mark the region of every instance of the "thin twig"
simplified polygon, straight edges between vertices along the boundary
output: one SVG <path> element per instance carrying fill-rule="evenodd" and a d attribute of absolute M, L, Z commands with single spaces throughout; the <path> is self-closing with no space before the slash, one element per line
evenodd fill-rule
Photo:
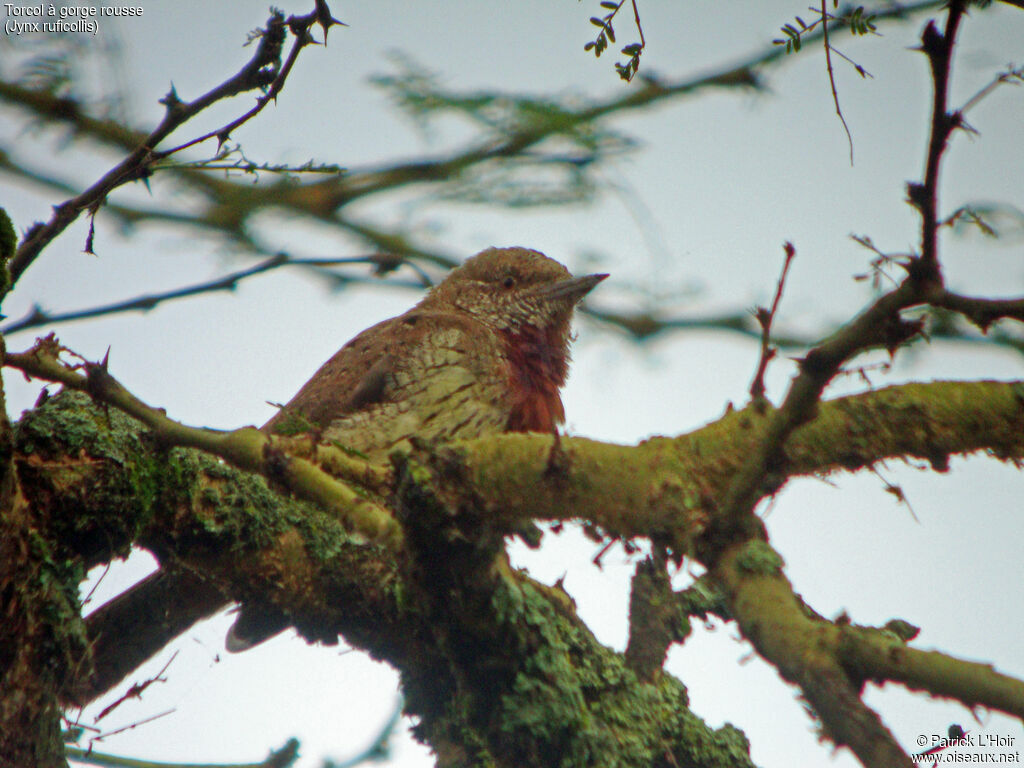
<path fill-rule="evenodd" d="M 822 36 L 828 75 L 836 113 L 842 124 L 848 140 L 851 167 L 854 163 L 854 147 L 851 133 L 841 109 L 834 77 L 834 73 L 831 58 L 831 46 L 829 41 L 828 24 L 827 0 L 821 0 Z"/>
<path fill-rule="evenodd" d="M 166 678 L 161 677 L 177 657 L 179 651 L 175 651 L 161 669 L 153 676 L 141 683 L 134 683 L 130 687 L 124 694 L 115 701 L 103 709 L 94 719 L 94 723 L 97 723 L 108 715 L 116 708 L 129 699 L 134 698 L 141 698 L 142 693 L 154 682 L 166 682 Z"/>
<path fill-rule="evenodd" d="M 37 306 L 24 317 L 3 327 L 0 333 L 8 334 L 63 322 L 86 319 L 132 311 L 150 311 L 162 303 L 182 298 L 223 291 L 234 291 L 243 280 L 284 267 L 314 267 L 320 269 L 342 265 L 375 264 L 379 275 L 406 263 L 404 259 L 386 254 L 380 254 L 343 258 L 292 258 L 282 253 L 247 269 L 234 272 L 216 279 L 164 292 L 139 296 L 126 300 L 75 311 L 52 314 L 46 312 Z M 350 277 L 331 272 L 330 277 L 335 283 L 358 281 L 357 277 Z M 425 277 L 420 270 L 421 280 L 402 283 L 403 287 L 422 287 Z M 399 281 L 388 281 L 395 286 Z"/>
<path fill-rule="evenodd" d="M 961 115 L 947 113 L 950 66 L 958 28 L 966 6 L 966 0 L 951 0 L 948 5 L 948 14 L 944 33 L 940 33 L 933 22 L 929 22 L 922 34 L 922 50 L 927 55 L 932 73 L 934 95 L 932 108 L 931 125 L 923 183 L 908 185 L 908 195 L 912 204 L 919 209 L 922 221 L 921 267 L 933 271 L 935 277 L 942 279 L 938 269 L 937 237 L 938 221 L 938 182 L 941 159 L 953 130 L 960 124 Z"/>
<path fill-rule="evenodd" d="M 994 91 L 1000 86 L 1006 84 L 1013 84 L 1020 85 L 1024 80 L 1024 67 L 1018 67 L 1016 68 L 1010 68 L 1000 73 L 989 83 L 967 100 L 959 110 L 960 115 L 964 115 L 972 109 L 980 102 Z"/>
<path fill-rule="evenodd" d="M 182 103 L 172 90 L 163 101 L 167 108 L 159 125 L 119 163 L 95 183 L 79 195 L 56 206 L 50 220 L 29 230 L 9 264 L 12 286 L 49 243 L 59 235 L 85 211 L 97 211 L 111 191 L 131 181 L 147 178 L 152 161 L 164 157 L 176 150 L 155 153 L 154 148 L 180 126 L 217 101 L 267 84 L 269 73 L 276 72 L 279 49 L 272 41 L 283 43 L 284 19 L 276 12 L 271 18 L 264 36 L 254 56 L 239 72 L 219 86 L 190 103 Z M 270 91 L 275 95 L 280 92 L 298 50 L 307 43 L 305 34 L 297 37 L 290 55 L 287 70 L 280 71 L 270 83 Z M 315 11 L 306 17 L 289 19 L 289 23 L 294 22 L 293 29 L 304 29 L 318 20 Z M 247 112 L 246 120 L 264 107 Z"/>
<path fill-rule="evenodd" d="M 267 759 L 257 763 L 231 764 L 156 763 L 150 760 L 130 758 L 93 751 L 90 746 L 88 750 L 65 745 L 66 756 L 76 761 L 109 768 L 287 768 L 293 764 L 298 752 L 299 742 L 291 738 L 282 749 L 271 752 Z"/>
<path fill-rule="evenodd" d="M 791 242 L 787 241 L 784 245 L 785 258 L 770 310 L 766 310 L 759 306 L 754 314 L 762 330 L 760 358 L 754 379 L 749 390 L 752 400 L 760 401 L 764 398 L 765 390 L 764 378 L 768 364 L 775 357 L 777 350 L 771 346 L 771 327 L 779 305 L 789 269 L 796 253 L 795 248 Z"/>
<path fill-rule="evenodd" d="M 132 723 L 112 731 L 103 733 L 90 739 L 90 743 L 97 741 L 101 741 L 106 738 L 135 728 L 141 725 L 149 723 L 166 716 L 174 713 L 176 709 L 170 709 L 157 714 Z"/>
<path fill-rule="evenodd" d="M 233 131 L 256 116 L 270 103 L 276 99 L 293 67 L 301 49 L 313 41 L 308 32 L 309 25 L 317 20 L 315 12 L 302 18 L 293 16 L 288 18 L 288 25 L 296 36 L 285 63 L 268 87 L 267 91 L 250 110 L 221 127 L 170 149 L 154 153 L 154 159 L 162 159 L 203 142 L 216 138 L 219 144 L 226 142 Z M 264 34 L 275 32 L 269 25 Z"/>
<path fill-rule="evenodd" d="M 641 48 L 645 48 L 646 44 L 639 13 L 637 4 L 637 0 L 632 0 L 632 6 L 634 14 L 635 23 L 637 28 L 640 39 Z"/>

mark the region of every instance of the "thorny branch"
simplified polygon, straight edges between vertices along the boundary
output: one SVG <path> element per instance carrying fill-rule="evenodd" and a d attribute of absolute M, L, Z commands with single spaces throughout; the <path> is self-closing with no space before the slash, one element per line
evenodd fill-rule
<path fill-rule="evenodd" d="M 167 110 L 159 125 L 151 132 L 119 163 L 94 184 L 77 196 L 55 207 L 54 214 L 46 224 L 40 224 L 29 230 L 9 265 L 12 285 L 33 262 L 45 247 L 84 212 L 96 213 L 113 190 L 131 181 L 145 179 L 150 173 L 150 167 L 154 162 L 195 143 L 215 137 L 225 141 L 230 132 L 257 114 L 280 92 L 300 50 L 312 41 L 307 30 L 311 24 L 322 22 L 315 11 L 303 17 L 291 17 L 286 21 L 280 12 L 275 12 L 270 18 L 252 58 L 236 75 L 192 102 L 182 103 L 173 89 L 162 101 Z M 156 147 L 174 131 L 214 103 L 245 91 L 266 88 L 266 93 L 257 100 L 257 105 L 242 116 L 219 130 L 169 150 L 157 151 Z M 296 36 L 284 67 L 279 62 L 286 38 L 286 26 Z"/>
<path fill-rule="evenodd" d="M 762 330 L 760 357 L 756 373 L 749 391 L 753 401 L 758 402 L 764 397 L 765 391 L 764 377 L 769 363 L 775 357 L 777 350 L 771 346 L 771 328 L 779 306 L 789 268 L 796 253 L 795 247 L 788 241 L 784 244 L 785 258 L 773 301 L 769 310 L 759 306 L 755 311 L 755 317 Z"/>
<path fill-rule="evenodd" d="M 922 222 L 920 264 L 924 269 L 939 270 L 937 241 L 938 225 L 938 185 L 941 158 L 948 144 L 949 137 L 956 128 L 961 127 L 963 118 L 960 112 L 948 113 L 948 90 L 952 57 L 958 29 L 967 5 L 966 0 L 951 0 L 944 32 L 940 33 L 933 21 L 928 23 L 921 37 L 922 50 L 928 58 L 933 80 L 933 95 L 930 134 L 923 182 L 919 184 L 908 184 L 908 199 L 919 210 Z"/>
<path fill-rule="evenodd" d="M 262 475 L 289 488 L 298 495 L 336 514 L 367 539 L 396 549 L 401 547 L 401 532 L 394 518 L 382 507 L 357 493 L 345 483 L 337 480 L 306 459 L 292 456 L 285 462 L 273 450 L 274 441 L 252 427 L 227 432 L 189 427 L 168 418 L 163 410 L 145 404 L 126 389 L 108 372 L 107 359 L 100 363 L 84 362 L 78 365 L 66 364 L 59 356 L 67 351 L 51 334 L 25 353 L 7 353 L 4 364 L 20 370 L 28 375 L 60 383 L 69 388 L 89 393 L 98 402 L 113 406 L 137 419 L 152 430 L 158 439 L 168 444 L 199 449 L 220 457 L 242 470 Z"/>

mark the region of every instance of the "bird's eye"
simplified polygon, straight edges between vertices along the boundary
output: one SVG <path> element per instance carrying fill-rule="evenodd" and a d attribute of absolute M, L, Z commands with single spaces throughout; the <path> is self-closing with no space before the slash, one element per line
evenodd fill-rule
<path fill-rule="evenodd" d="M 515 287 L 516 282 L 514 277 L 510 276 L 504 277 L 503 284 L 504 288 L 509 289 Z"/>

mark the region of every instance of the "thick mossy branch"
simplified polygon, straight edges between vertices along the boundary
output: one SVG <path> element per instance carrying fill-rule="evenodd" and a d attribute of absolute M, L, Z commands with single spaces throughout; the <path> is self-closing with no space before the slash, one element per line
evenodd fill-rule
<path fill-rule="evenodd" d="M 881 684 L 887 681 L 901 683 L 909 689 L 955 699 L 972 708 L 981 706 L 1006 712 L 1024 720 L 1024 682 L 997 672 L 989 665 L 955 658 L 933 651 L 925 651 L 908 647 L 893 633 L 851 626 L 841 628 L 837 657 L 852 675 Z"/>
<path fill-rule="evenodd" d="M 70 366 L 59 359 L 64 348 L 51 336 L 40 340 L 30 351 L 6 355 L 5 364 L 19 369 L 28 375 L 61 383 L 70 388 L 87 392 L 97 401 L 115 407 L 146 425 L 156 440 L 164 445 L 196 448 L 221 457 L 243 470 L 259 474 L 281 484 L 342 520 L 349 529 L 371 541 L 395 548 L 400 547 L 401 531 L 394 519 L 382 508 L 324 472 L 305 459 L 289 457 L 273 449 L 272 439 L 252 427 L 227 432 L 189 427 L 167 417 L 164 411 L 145 404 L 126 389 L 107 371 L 106 361 L 100 364 L 86 362 L 80 366 Z M 79 374 L 76 368 L 84 368 L 86 375 Z"/>
<path fill-rule="evenodd" d="M 537 584 L 523 572 L 512 570 L 502 549 L 501 517 L 492 521 L 475 493 L 455 494 L 438 477 L 465 482 L 467 468 L 455 449 L 436 452 L 420 447 L 440 460 L 430 468 L 411 455 L 396 456 L 396 514 L 406 527 L 407 554 L 405 583 L 409 601 L 417 606 L 420 639 L 415 658 L 402 671 L 407 710 L 422 719 L 416 733 L 436 749 L 440 766 L 606 765 L 629 766 L 750 766 L 749 747 L 744 736 L 729 725 L 715 732 L 688 709 L 684 685 L 660 672 L 660 659 L 633 665 L 637 654 L 618 654 L 599 644 L 575 612 L 573 601 L 559 588 Z M 669 589 L 665 602 L 673 604 Z"/>
<path fill-rule="evenodd" d="M 341 521 L 308 503 L 292 500 L 270 490 L 262 478 L 242 473 L 198 451 L 163 447 L 138 423 L 115 410 L 103 411 L 84 394 L 65 392 L 25 415 L 16 427 L 15 464 L 24 493 L 31 505 L 41 540 L 62 548 L 52 559 L 78 564 L 72 589 L 82 577 L 82 566 L 125 554 L 133 544 L 152 550 L 166 567 L 187 571 L 222 592 L 225 602 L 255 597 L 280 607 L 307 638 L 333 642 L 343 632 L 379 657 L 402 658 L 396 647 L 402 642 L 392 632 L 398 611 L 395 566 L 384 549 L 348 532 Z M 64 694 L 69 700 L 87 699 L 100 685 L 87 671 L 88 663 L 81 661 L 82 679 Z M 127 673 L 120 659 L 97 659 L 98 666 L 113 664 Z M 154 651 L 174 637 L 171 627 L 165 636 L 155 639 Z M 110 671 L 102 668 L 96 674 L 109 685 Z M 108 644 L 116 655 L 118 643 Z"/>
<path fill-rule="evenodd" d="M 800 602 L 782 571 L 782 558 L 765 542 L 746 542 L 734 546 L 718 557 L 712 576 L 723 591 L 742 632 L 764 658 L 776 667 L 783 678 L 798 685 L 820 719 L 825 733 L 838 746 L 853 745 L 863 765 L 908 768 L 913 765 L 892 734 L 860 697 L 860 691 L 840 664 L 836 652 L 839 629 L 835 624 L 819 619 Z"/>
<path fill-rule="evenodd" d="M 525 764 L 592 765 L 599 754 L 604 764 L 639 767 L 685 765 L 720 768 L 751 765 L 745 738 L 730 726 L 714 731 L 687 709 L 685 688 L 677 680 L 658 674 L 639 682 L 621 656 L 600 645 L 573 612 L 571 601 L 497 561 L 487 581 L 452 590 L 451 573 L 441 572 L 443 562 L 460 567 L 461 558 L 444 556 L 455 543 L 429 540 L 429 531 L 444 529 L 445 499 L 432 508 L 443 523 L 419 526 L 409 539 L 436 553 L 407 564 L 394 562 L 385 548 L 353 541 L 337 520 L 308 504 L 285 500 L 270 491 L 261 478 L 247 476 L 193 450 L 163 448 L 136 422 L 112 409 L 108 414 L 79 392 L 65 392 L 26 415 L 18 426 L 15 464 L 43 524 L 40 534 L 67 548 L 64 558 L 103 557 L 97 550 L 100 529 L 110 533 L 109 555 L 122 550 L 130 538 L 155 552 L 164 564 L 206 579 L 233 599 L 256 595 L 279 606 L 307 637 L 330 641 L 340 632 L 349 643 L 395 665 L 401 672 L 409 712 L 420 717 L 419 734 L 436 748 L 443 766 Z M 97 689 L 93 680 L 83 677 L 65 688 L 67 699 L 84 700 Z M 67 670 L 88 669 L 88 651 L 83 647 L 63 665 Z M 70 524 L 85 530 L 81 554 Z M 405 504 L 415 491 L 406 489 Z"/>
<path fill-rule="evenodd" d="M 74 561 L 98 562 L 136 543 L 154 550 L 165 564 L 206 576 L 232 599 L 257 599 L 278 607 L 307 638 L 331 641 L 338 636 L 401 669 L 410 713 L 421 716 L 421 732 L 449 766 L 471 765 L 482 754 L 495 765 L 539 764 L 556 755 L 571 755 L 574 766 L 633 734 L 621 765 L 674 764 L 737 765 L 734 739 L 710 731 L 684 708 L 682 688 L 643 661 L 641 681 L 622 656 L 598 647 L 564 597 L 509 570 L 499 555 L 501 535 L 535 519 L 586 519 L 613 535 L 651 537 L 677 554 L 695 551 L 715 563 L 712 574 L 741 630 L 785 678 L 798 683 L 838 745 L 852 742 L 877 765 L 899 765 L 907 759 L 887 730 L 859 698 L 862 679 L 887 676 L 886 669 L 851 671 L 850 659 L 839 655 L 840 627 L 817 617 L 798 601 L 781 572 L 781 560 L 764 541 L 735 545 L 740 551 L 706 552 L 698 537 L 719 512 L 714 503 L 764 434 L 773 412 L 749 408 L 679 438 L 659 438 L 631 447 L 540 435 L 506 435 L 450 447 L 418 445 L 407 455 L 394 455 L 395 471 L 368 473 L 375 495 L 387 477 L 397 482 L 387 514 L 406 527 L 402 558 L 349 534 L 341 520 L 313 505 L 283 500 L 260 478 L 244 475 L 196 451 L 165 447 L 170 434 L 193 438 L 189 429 L 163 428 L 166 417 L 119 395 L 118 389 L 102 389 L 99 397 L 142 413 L 157 430 L 149 432 L 116 411 L 97 408 L 83 394 L 65 393 L 27 415 L 18 426 L 17 465 L 21 485 L 50 535 Z M 1024 387 L 1018 382 L 942 382 L 900 386 L 820 404 L 816 418 L 793 432 L 786 444 L 786 476 L 859 468 L 888 457 L 920 457 L 945 470 L 948 456 L 982 450 L 1011 462 L 1024 457 Z M 900 678 L 928 688 L 928 673 L 910 668 Z M 1001 707 L 998 696 L 970 691 L 965 698 Z M 637 733 L 637 712 L 653 713 L 644 729 Z M 937 675 L 936 692 L 956 696 Z M 710 743 L 715 758 L 699 756 Z M 73 668 L 90 669 L 85 656 Z M 460 576 L 482 577 L 467 586 Z"/>
<path fill-rule="evenodd" d="M 927 460 L 936 471 L 947 471 L 949 456 L 982 452 L 997 459 L 1019 464 L 1024 455 L 1024 382 L 979 381 L 975 382 L 938 381 L 898 385 L 859 395 L 840 398 L 822 403 L 814 421 L 797 431 L 785 447 L 793 473 L 802 475 L 839 470 L 855 471 L 887 458 L 913 458 Z"/>
<path fill-rule="evenodd" d="M 670 768 L 674 766 L 741 768 L 751 765 L 746 737 L 729 724 L 715 731 L 689 710 L 686 688 L 674 677 L 658 673 L 643 681 L 628 667 L 623 656 L 599 644 L 564 600 L 553 599 L 549 590 L 514 571 L 495 581 L 487 603 L 466 606 L 455 596 L 445 603 L 436 602 L 426 618 L 434 642 L 421 646 L 426 654 L 402 672 L 408 711 L 421 717 L 415 733 L 434 747 L 440 767 L 455 768 L 474 766 L 561 766 L 569 768 L 598 765 Z"/>
<path fill-rule="evenodd" d="M 86 650 L 86 639 L 80 615 L 77 586 L 84 573 L 77 561 L 64 557 L 40 531 L 35 508 L 22 491 L 15 468 L 15 448 L 12 428 L 6 414 L 5 397 L 0 387 L 0 611 L 0 764 L 60 768 L 65 765 L 60 742 L 60 696 L 70 688 L 70 681 Z"/>
<path fill-rule="evenodd" d="M 613 535 L 655 537 L 670 543 L 677 552 L 687 553 L 691 541 L 716 513 L 716 501 L 762 439 L 772 412 L 748 408 L 728 415 L 694 432 L 674 438 L 654 438 L 635 446 L 612 445 L 579 438 L 562 438 L 557 444 L 547 435 L 505 435 L 464 444 L 458 448 L 467 467 L 466 486 L 479 495 L 491 518 L 503 518 L 509 529 L 526 520 L 586 519 Z M 981 382 L 939 382 L 901 385 L 820 403 L 815 420 L 797 429 L 786 443 L 787 471 L 774 482 L 774 491 L 789 477 L 861 469 L 888 458 L 926 459 L 938 470 L 946 470 L 948 457 L 982 451 L 1001 460 L 1017 462 L 1024 458 L 1024 382 Z"/>
<path fill-rule="evenodd" d="M 762 656 L 774 665 L 785 679 L 797 684 L 822 720 L 829 737 L 838 745 L 858 744 L 862 762 L 869 766 L 908 766 L 913 765 L 878 716 L 863 703 L 861 695 L 865 681 L 902 683 L 908 688 L 957 700 L 969 706 L 984 706 L 1024 718 L 1024 682 L 998 673 L 991 666 L 954 658 L 942 653 L 909 648 L 905 643 L 917 630 L 897 620 L 880 629 L 824 620 L 803 604 L 782 572 L 782 560 L 767 543 L 746 542 L 723 554 L 711 574 L 725 593 L 741 630 Z"/>
<path fill-rule="evenodd" d="M 641 681 L 621 656 L 600 647 L 575 615 L 569 600 L 504 567 L 493 536 L 532 519 L 585 518 L 620 536 L 655 536 L 682 551 L 715 511 L 713 500 L 759 438 L 770 415 L 738 411 L 686 437 L 653 439 L 633 448 L 537 435 L 510 435 L 444 449 L 421 447 L 396 461 L 396 517 L 406 521 L 410 561 L 393 561 L 388 550 L 350 537 L 341 521 L 310 504 L 284 500 L 264 483 L 192 450 L 166 447 L 128 417 L 97 407 L 83 394 L 68 391 L 26 415 L 18 426 L 15 453 L 19 479 L 47 538 L 65 548 L 55 561 L 100 562 L 135 543 L 152 549 L 165 565 L 205 576 L 231 599 L 256 598 L 281 608 L 308 638 L 332 640 L 341 632 L 350 643 L 400 668 L 411 712 L 422 717 L 420 734 L 439 750 L 444 765 L 468 765 L 483 754 L 495 765 L 519 765 L 567 754 L 575 766 L 617 743 L 625 765 L 744 765 L 745 746 L 738 735 L 712 732 L 685 709 L 682 686 L 643 663 Z M 924 456 L 942 469 L 947 455 L 985 449 L 1005 460 L 1024 455 L 1024 400 L 1020 383 L 945 383 L 897 387 L 822 404 L 818 418 L 795 432 L 787 444 L 790 472 L 806 473 L 855 468 L 888 456 Z M 781 559 L 765 544 L 724 558 L 731 575 L 713 572 L 746 637 L 791 680 L 798 681 L 825 721 L 876 734 L 883 727 L 859 699 L 859 681 L 885 669 L 851 674 L 849 657 L 839 658 L 840 629 L 805 610 L 781 575 Z M 486 575 L 486 581 L 454 589 L 461 571 Z M 67 663 L 70 669 L 90 669 L 85 649 Z M 94 689 L 87 680 L 66 687 L 71 696 Z M 830 725 L 830 734 L 839 744 L 855 737 Z M 890 738 L 878 747 L 887 758 L 896 754 Z M 995 697 L 969 697 L 998 707 Z M 473 545 L 476 529 L 490 533 Z M 468 744 L 477 744 L 477 756 L 465 754 Z"/>

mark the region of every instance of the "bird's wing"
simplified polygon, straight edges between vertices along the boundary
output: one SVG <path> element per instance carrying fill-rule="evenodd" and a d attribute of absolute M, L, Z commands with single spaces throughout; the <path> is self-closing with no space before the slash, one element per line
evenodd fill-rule
<path fill-rule="evenodd" d="M 508 419 L 507 373 L 500 341 L 494 333 L 469 317 L 415 310 L 367 329 L 339 350 L 264 428 L 274 432 L 295 432 L 319 427 L 325 436 L 364 451 L 386 449 L 413 434 L 425 438 L 471 437 L 504 430 Z"/>

